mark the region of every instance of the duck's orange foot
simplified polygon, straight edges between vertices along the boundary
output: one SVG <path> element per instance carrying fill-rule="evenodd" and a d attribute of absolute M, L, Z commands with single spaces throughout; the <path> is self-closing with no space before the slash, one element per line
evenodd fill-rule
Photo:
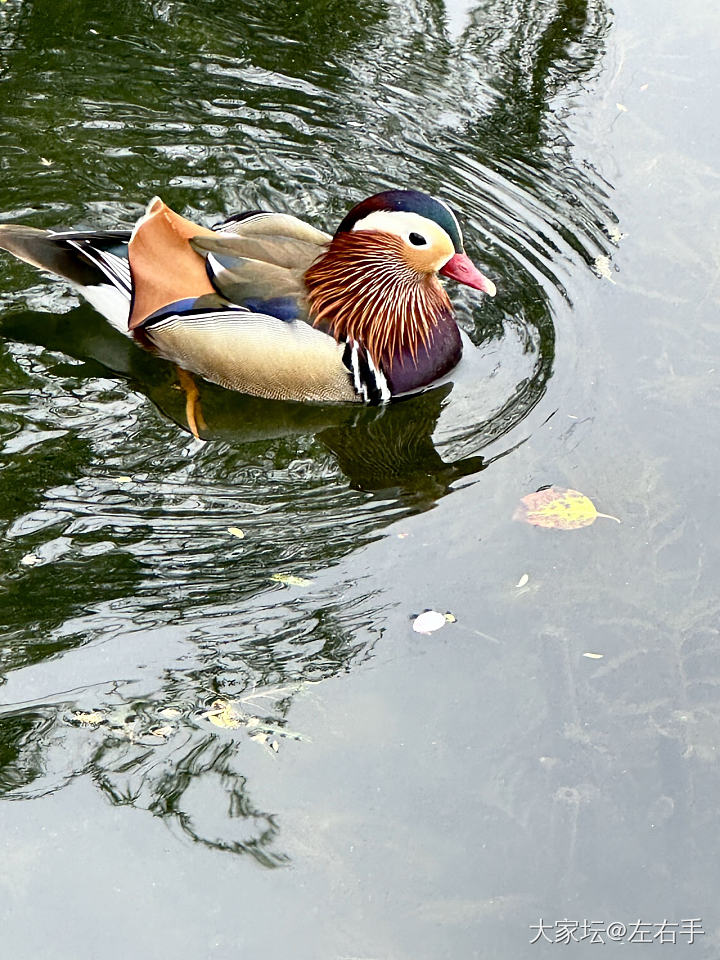
<path fill-rule="evenodd" d="M 178 365 L 177 367 L 178 374 L 180 385 L 186 397 L 186 404 L 185 409 L 187 422 L 190 429 L 195 438 L 201 440 L 198 427 L 203 430 L 207 430 L 207 425 L 203 417 L 202 412 L 199 392 L 194 380 L 193 375 Z"/>

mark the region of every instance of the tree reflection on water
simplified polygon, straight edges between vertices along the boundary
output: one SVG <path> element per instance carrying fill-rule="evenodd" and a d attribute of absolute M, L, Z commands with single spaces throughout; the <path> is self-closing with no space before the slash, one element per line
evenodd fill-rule
<path fill-rule="evenodd" d="M 6 145 L 34 153 L 51 114 L 68 172 L 64 184 L 20 170 L 4 188 L 4 208 L 25 219 L 23 191 L 32 182 L 47 226 L 76 211 L 78 195 L 106 196 L 113 222 L 134 219 L 126 206 L 168 182 L 173 204 L 196 216 L 243 206 L 285 206 L 311 218 L 340 218 L 350 203 L 385 186 L 412 184 L 445 196 L 464 212 L 469 249 L 500 282 L 499 300 L 474 311 L 471 298 L 459 292 L 460 320 L 477 345 L 483 391 L 465 404 L 448 388 L 378 411 L 342 411 L 257 401 L 203 386 L 203 400 L 213 442 L 189 458 L 182 409 L 171 369 L 104 329 L 85 306 L 55 317 L 15 309 L 1 322 L 13 351 L 2 358 L 7 424 L 28 441 L 8 450 L 0 472 L 6 574 L 0 600 L 7 614 L 3 648 L 7 696 L 0 723 L 0 790 L 7 799 L 35 798 L 88 775 L 114 804 L 137 806 L 171 822 L 193 840 L 221 850 L 249 853 L 267 867 L 287 862 L 274 813 L 258 809 L 246 771 L 250 751 L 302 750 L 302 731 L 291 730 L 290 709 L 296 698 L 368 657 L 381 631 L 386 585 L 310 586 L 301 598 L 268 579 L 276 571 L 312 578 L 376 537 L 387 524 L 429 508 L 462 477 L 475 476 L 522 441 L 516 429 L 543 398 L 553 368 L 555 332 L 551 306 L 567 266 L 607 253 L 608 209 L 605 187 L 591 168 L 575 160 L 565 119 L 579 86 L 597 71 L 609 20 L 601 2 L 484 0 L 453 38 L 441 2 L 209 3 L 189 14 L 181 4 L 114 5 L 112 23 L 101 30 L 97 4 L 23 2 L 9 26 L 15 39 L 2 53 L 9 106 Z M 126 39 L 143 34 L 131 103 L 118 104 L 110 64 L 128 62 Z M 107 652 L 103 680 L 85 681 L 83 651 L 97 645 Z M 171 76 L 159 72 L 169 47 L 196 53 Z M 84 42 L 89 24 L 102 35 L 82 72 L 66 67 L 89 57 Z M 14 265 L 4 286 L 8 298 L 16 286 L 29 275 Z M 45 695 L 28 697 L 23 685 L 31 676 Z M 226 529 L 240 522 L 248 536 L 233 542 Z M 59 49 L 63 48 L 62 82 L 53 87 Z M 88 96 L 88 71 L 95 69 L 96 85 Z M 148 396 L 163 416 L 147 413 Z M 41 112 L 27 114 L 34 96 Z M 227 709 L 231 725 L 217 726 Z"/>

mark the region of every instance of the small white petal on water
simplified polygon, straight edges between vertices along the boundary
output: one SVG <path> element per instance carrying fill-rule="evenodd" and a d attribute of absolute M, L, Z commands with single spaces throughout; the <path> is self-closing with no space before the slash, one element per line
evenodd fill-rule
<path fill-rule="evenodd" d="M 240 528 L 235 526 L 231 526 L 227 528 L 227 532 L 233 536 L 239 539 L 244 539 L 245 535 L 243 530 Z"/>
<path fill-rule="evenodd" d="M 592 652 L 583 652 L 583 657 L 591 659 L 600 659 L 605 658 L 603 654 Z"/>
<path fill-rule="evenodd" d="M 75 720 L 81 723 L 93 726 L 102 723 L 104 720 L 104 716 L 102 712 L 98 711 L 92 711 L 88 712 L 76 711 L 73 715 Z"/>
<path fill-rule="evenodd" d="M 27 566 L 32 566 L 37 564 L 41 562 L 41 558 L 31 552 L 21 558 L 20 564 Z"/>
<path fill-rule="evenodd" d="M 429 634 L 441 628 L 448 622 L 444 614 L 433 610 L 427 610 L 417 616 L 413 622 L 413 631 L 423 634 Z"/>
<path fill-rule="evenodd" d="M 521 588 L 525 586 L 529 581 L 529 576 L 526 572 L 520 578 L 516 585 L 517 588 Z"/>

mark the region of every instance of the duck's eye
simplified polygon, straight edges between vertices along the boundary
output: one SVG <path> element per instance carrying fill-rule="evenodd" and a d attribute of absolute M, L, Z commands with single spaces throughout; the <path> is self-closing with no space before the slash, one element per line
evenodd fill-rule
<path fill-rule="evenodd" d="M 427 244 L 427 241 L 425 237 L 416 232 L 411 232 L 408 237 L 410 243 L 415 246 L 423 246 Z"/>

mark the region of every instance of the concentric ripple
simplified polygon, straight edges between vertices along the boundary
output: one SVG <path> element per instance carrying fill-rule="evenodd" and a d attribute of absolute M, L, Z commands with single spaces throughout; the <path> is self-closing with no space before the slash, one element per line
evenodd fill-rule
<path fill-rule="evenodd" d="M 189 436 L 174 371 L 116 335 L 61 287 L 3 258 L 0 370 L 0 517 L 4 538 L 0 600 L 8 625 L 2 637 L 5 705 L 0 723 L 0 791 L 11 797 L 36 796 L 89 774 L 115 803 L 131 803 L 167 817 L 198 842 L 252 855 L 267 866 L 285 862 L 272 813 L 256 808 L 236 755 L 217 734 L 218 702 L 236 703 L 235 728 L 271 751 L 294 734 L 286 720 L 292 697 L 367 657 L 378 633 L 368 626 L 389 601 L 375 583 L 343 602 L 332 568 L 394 522 L 430 508 L 462 478 L 476 478 L 517 447 L 555 409 L 549 395 L 558 334 L 566 332 L 575 278 L 610 253 L 614 226 L 609 187 L 573 148 L 572 120 L 577 103 L 600 69 L 610 14 L 600 1 L 540 3 L 500 0 L 446 10 L 438 3 L 367 0 L 356 4 L 288 3 L 284 0 L 114 4 L 110 20 L 93 4 L 37 0 L 9 0 L 0 7 L 0 77 L 5 105 L 0 144 L 0 219 L 50 227 L 130 225 L 155 193 L 188 216 L 210 223 L 244 207 L 286 210 L 331 228 L 357 200 L 390 186 L 412 186 L 444 197 L 460 212 L 469 253 L 499 285 L 495 302 L 453 289 L 462 326 L 474 342 L 453 385 L 381 410 L 343 410 L 259 401 L 204 385 L 201 397 L 211 440 L 201 448 Z M 193 792 L 200 779 L 231 799 L 232 815 L 205 818 Z"/>

